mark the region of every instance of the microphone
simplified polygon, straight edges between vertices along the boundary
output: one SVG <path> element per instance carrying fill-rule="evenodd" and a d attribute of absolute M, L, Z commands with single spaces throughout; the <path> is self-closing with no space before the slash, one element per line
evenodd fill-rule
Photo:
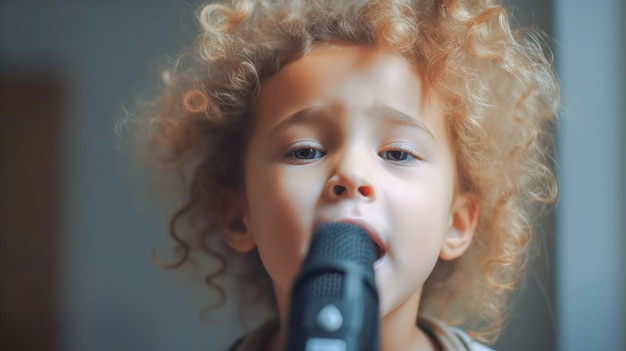
<path fill-rule="evenodd" d="M 379 301 L 375 281 L 373 264 L 376 259 L 376 245 L 362 227 L 346 223 L 327 223 L 319 226 L 314 233 L 308 254 L 296 279 L 292 289 L 287 345 L 287 351 L 379 351 Z"/>

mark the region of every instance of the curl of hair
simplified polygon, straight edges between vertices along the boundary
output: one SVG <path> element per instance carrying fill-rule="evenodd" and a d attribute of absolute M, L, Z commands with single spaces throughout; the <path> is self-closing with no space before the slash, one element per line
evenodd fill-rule
<path fill-rule="evenodd" d="M 552 202 L 556 195 L 555 178 L 550 168 L 551 142 L 551 124 L 557 109 L 559 92 L 551 61 L 540 35 L 532 31 L 512 30 L 506 10 L 495 1 L 429 0 L 363 0 L 343 1 L 327 0 L 287 1 L 249 0 L 206 5 L 197 13 L 201 31 L 188 66 L 179 65 L 167 73 L 164 90 L 154 108 L 141 115 L 139 124 L 149 139 L 154 160 L 165 169 L 189 176 L 187 202 L 172 219 L 170 232 L 183 254 L 175 266 L 183 264 L 193 250 L 220 257 L 222 264 L 207 281 L 228 270 L 224 258 L 235 253 L 227 251 L 220 254 L 204 245 L 213 236 L 224 201 L 241 190 L 243 171 L 242 160 L 253 123 L 251 109 L 263 80 L 318 45 L 338 41 L 389 51 L 402 55 L 419 69 L 428 88 L 444 101 L 450 133 L 456 146 L 457 165 L 463 188 L 478 199 L 480 214 L 474 240 L 467 254 L 452 262 L 439 261 L 424 288 L 421 309 L 453 325 L 463 325 L 479 340 L 490 341 L 497 337 L 503 322 L 506 299 L 520 277 L 534 230 L 533 224 L 543 205 Z M 257 252 L 249 255 L 251 268 L 260 265 Z"/>

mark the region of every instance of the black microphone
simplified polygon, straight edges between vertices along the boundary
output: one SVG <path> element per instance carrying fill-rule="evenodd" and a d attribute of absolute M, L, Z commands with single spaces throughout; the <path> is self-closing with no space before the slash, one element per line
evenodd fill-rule
<path fill-rule="evenodd" d="M 376 245 L 363 229 L 356 225 L 344 223 L 328 223 L 319 226 L 314 233 L 308 254 L 296 279 L 292 289 L 287 345 L 287 351 L 379 351 L 379 303 L 374 274 L 373 264 L 376 259 Z"/>

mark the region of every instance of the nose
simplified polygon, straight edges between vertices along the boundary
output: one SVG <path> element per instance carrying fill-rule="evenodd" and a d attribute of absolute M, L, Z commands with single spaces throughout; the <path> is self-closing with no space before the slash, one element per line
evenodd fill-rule
<path fill-rule="evenodd" d="M 353 157 L 339 160 L 338 165 L 326 184 L 325 193 L 328 198 L 334 201 L 349 198 L 359 198 L 370 201 L 375 199 L 376 195 L 376 190 L 366 166 L 363 158 Z"/>

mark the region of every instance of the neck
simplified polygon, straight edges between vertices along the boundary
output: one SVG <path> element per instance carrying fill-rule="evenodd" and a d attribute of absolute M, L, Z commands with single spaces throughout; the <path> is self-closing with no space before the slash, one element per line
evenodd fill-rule
<path fill-rule="evenodd" d="M 432 351 L 437 350 L 436 344 L 420 329 L 417 326 L 418 310 L 421 297 L 421 289 L 416 292 L 408 299 L 385 314 L 380 321 L 380 351 L 389 351 L 396 350 L 400 351 L 409 350 Z"/>
<path fill-rule="evenodd" d="M 287 324 L 290 302 L 290 293 L 285 291 L 275 284 L 274 285 L 274 291 L 276 298 L 278 310 L 280 321 L 280 326 L 276 333 L 271 338 L 266 347 L 265 351 L 281 351 L 285 350 L 286 346 L 287 336 Z"/>

